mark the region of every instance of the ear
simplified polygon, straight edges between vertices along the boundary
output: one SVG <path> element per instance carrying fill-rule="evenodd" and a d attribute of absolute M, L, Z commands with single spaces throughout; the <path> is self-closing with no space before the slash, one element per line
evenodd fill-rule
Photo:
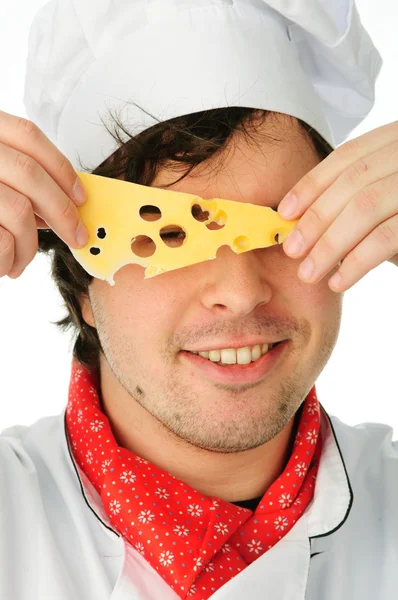
<path fill-rule="evenodd" d="M 96 327 L 93 314 L 92 309 L 91 303 L 89 297 L 86 295 L 79 297 L 79 302 L 83 318 L 86 323 L 91 326 L 95 328 Z"/>

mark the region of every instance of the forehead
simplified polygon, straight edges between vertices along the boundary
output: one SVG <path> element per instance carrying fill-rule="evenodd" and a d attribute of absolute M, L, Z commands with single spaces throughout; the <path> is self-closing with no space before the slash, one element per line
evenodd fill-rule
<path fill-rule="evenodd" d="M 178 183 L 174 183 L 187 169 L 186 165 L 170 164 L 159 170 L 151 186 L 161 188 L 166 186 L 170 189 L 197 195 L 205 199 L 220 198 L 261 205 L 275 208 L 294 184 L 317 164 L 319 160 L 311 140 L 295 119 L 280 119 L 279 122 L 263 123 L 249 137 L 239 132 L 233 135 L 225 147 L 219 154 L 196 167 Z"/>

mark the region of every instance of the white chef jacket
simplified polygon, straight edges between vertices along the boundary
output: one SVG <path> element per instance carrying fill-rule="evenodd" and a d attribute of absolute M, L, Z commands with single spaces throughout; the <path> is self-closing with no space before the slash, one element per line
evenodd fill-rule
<path fill-rule="evenodd" d="M 65 410 L 58 416 L 45 417 L 30 426 L 17 425 L 3 430 L 0 435 L 0 600 L 178 600 L 178 596 L 132 545 L 117 533 L 106 514 L 99 494 L 73 459 L 65 426 Z M 300 519 L 278 543 L 211 595 L 212 600 L 395 600 L 398 595 L 398 441 L 392 441 L 393 428 L 383 424 L 367 423 L 351 427 L 333 416 L 324 416 L 321 410 L 321 426 L 324 442 L 313 499 Z"/>

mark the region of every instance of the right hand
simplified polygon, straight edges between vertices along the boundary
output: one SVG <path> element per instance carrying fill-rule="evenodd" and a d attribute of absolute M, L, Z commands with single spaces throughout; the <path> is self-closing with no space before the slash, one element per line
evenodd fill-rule
<path fill-rule="evenodd" d="M 80 218 L 73 195 L 73 188 L 77 175 L 70 162 L 35 124 L 28 120 L 0 111 L 0 277 L 7 275 L 14 280 L 21 275 L 38 251 L 38 236 L 37 229 L 52 229 L 68 246 L 79 249 L 88 243 L 88 231 L 85 244 L 78 244 L 75 235 L 79 224 Z"/>

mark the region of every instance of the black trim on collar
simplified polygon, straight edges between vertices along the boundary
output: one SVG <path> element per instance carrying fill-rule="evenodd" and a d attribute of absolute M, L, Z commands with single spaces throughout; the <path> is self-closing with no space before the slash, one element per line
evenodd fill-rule
<path fill-rule="evenodd" d="M 346 476 L 349 489 L 350 493 L 350 500 L 348 508 L 345 516 L 340 523 L 340 524 L 330 531 L 322 534 L 309 537 L 309 540 L 316 539 L 329 536 L 341 528 L 346 521 L 351 510 L 353 504 L 354 496 L 352 488 L 346 467 L 344 460 L 338 441 L 332 422 L 328 414 L 324 408 L 321 403 L 322 411 L 323 409 L 324 413 L 329 421 L 336 443 L 339 452 Z"/>
<path fill-rule="evenodd" d="M 67 410 L 66 408 L 64 415 L 64 424 L 65 436 L 67 443 L 68 451 L 79 482 L 81 489 L 82 494 L 86 503 L 89 508 L 100 522 L 109 530 L 113 532 L 117 537 L 121 537 L 119 533 L 112 528 L 107 525 L 100 517 L 91 506 L 85 494 L 84 488 L 80 478 L 80 476 L 75 464 L 72 452 L 70 446 L 67 431 L 66 414 Z"/>

